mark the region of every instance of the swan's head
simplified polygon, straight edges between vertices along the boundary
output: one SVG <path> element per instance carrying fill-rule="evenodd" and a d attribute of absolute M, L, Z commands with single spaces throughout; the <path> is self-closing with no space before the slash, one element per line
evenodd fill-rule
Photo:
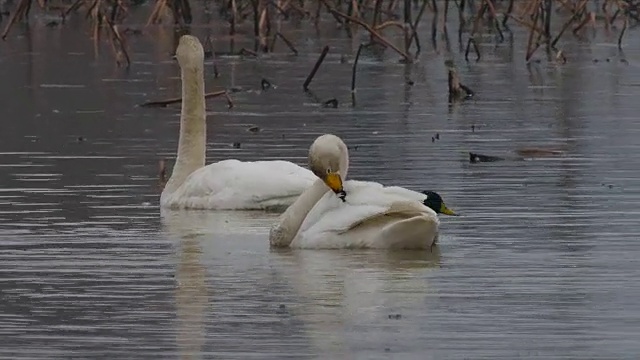
<path fill-rule="evenodd" d="M 441 197 L 438 193 L 431 191 L 421 191 L 426 197 L 422 204 L 434 210 L 438 214 L 442 213 L 442 214 L 454 216 L 459 216 L 455 212 L 451 210 L 446 206 Z"/>
<path fill-rule="evenodd" d="M 326 184 L 331 190 L 340 195 L 343 199 L 346 194 L 343 189 L 343 181 L 342 177 L 348 166 L 348 152 L 347 147 L 343 141 L 337 136 L 329 134 L 325 134 L 320 136 L 314 141 L 309 150 L 309 169 Z"/>
<path fill-rule="evenodd" d="M 176 50 L 176 57 L 181 68 L 184 69 L 190 69 L 195 70 L 203 67 L 204 57 L 204 51 L 201 43 L 196 36 L 189 35 L 183 35 L 179 40 L 178 46 Z"/>

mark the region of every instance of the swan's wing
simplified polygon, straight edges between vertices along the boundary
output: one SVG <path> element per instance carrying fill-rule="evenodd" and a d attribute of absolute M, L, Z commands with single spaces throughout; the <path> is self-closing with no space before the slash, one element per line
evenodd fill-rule
<path fill-rule="evenodd" d="M 294 241 L 295 245 L 307 247 L 332 247 L 365 246 L 367 242 L 372 246 L 374 241 L 385 241 L 380 236 L 384 235 L 385 228 L 395 223 L 415 217 L 419 217 L 424 222 L 429 224 L 429 231 L 432 231 L 433 225 L 438 226 L 438 218 L 434 211 L 425 206 L 421 202 L 426 195 L 398 187 L 385 187 L 375 182 L 347 181 L 344 185 L 347 196 L 344 203 L 334 194 L 329 192 L 322 197 L 311 210 L 303 222 Z M 353 244 L 340 244 L 340 242 L 350 242 Z"/>
<path fill-rule="evenodd" d="M 426 195 L 422 193 L 408 189 L 403 187 L 395 186 L 384 186 L 383 190 L 386 197 L 392 197 L 396 201 L 402 199 L 409 201 L 417 201 L 421 203 L 426 199 Z M 367 184 L 371 184 L 371 182 L 362 182 Z"/>
<path fill-rule="evenodd" d="M 180 199 L 189 203 L 190 207 L 209 209 L 262 209 L 280 206 L 287 206 L 292 202 L 315 181 L 316 177 L 312 172 L 293 163 L 286 161 L 266 161 L 244 162 L 236 160 L 226 160 L 210 164 L 192 173 L 185 182 L 175 194 Z"/>

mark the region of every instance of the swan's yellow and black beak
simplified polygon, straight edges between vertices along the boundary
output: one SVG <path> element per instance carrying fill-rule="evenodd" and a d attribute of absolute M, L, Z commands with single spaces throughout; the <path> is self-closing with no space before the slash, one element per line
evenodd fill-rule
<path fill-rule="evenodd" d="M 325 183 L 330 189 L 336 193 L 339 193 L 343 191 L 343 185 L 341 177 L 338 173 L 330 172 L 328 172 L 324 179 L 323 179 Z"/>
<path fill-rule="evenodd" d="M 450 209 L 442 202 L 440 207 L 440 211 L 439 212 L 446 215 L 454 216 L 458 216 L 459 215 Z"/>
<path fill-rule="evenodd" d="M 338 194 L 343 201 L 345 201 L 346 193 L 343 188 L 343 183 L 341 177 L 338 173 L 328 172 L 323 179 L 325 183 L 334 193 Z"/>

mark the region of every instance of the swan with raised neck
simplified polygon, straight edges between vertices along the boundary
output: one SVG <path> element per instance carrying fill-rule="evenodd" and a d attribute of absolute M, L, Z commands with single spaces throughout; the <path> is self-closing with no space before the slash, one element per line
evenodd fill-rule
<path fill-rule="evenodd" d="M 177 157 L 171 176 L 166 185 L 162 194 L 162 198 L 176 191 L 185 181 L 190 174 L 204 166 L 206 157 L 206 115 L 204 91 L 204 51 L 200 42 L 195 36 L 185 35 L 180 38 L 176 53 L 176 57 L 181 69 L 182 91 L 180 126 Z"/>
<path fill-rule="evenodd" d="M 291 162 L 282 160 L 245 162 L 232 159 L 223 160 L 205 166 L 206 152 L 206 114 L 204 84 L 204 51 L 201 43 L 195 36 L 185 35 L 180 38 L 176 52 L 176 56 L 181 70 L 182 94 L 179 141 L 176 162 L 170 177 L 163 190 L 160 199 L 160 207 L 176 209 L 243 210 L 281 210 L 293 203 L 295 199 L 316 180 L 312 172 Z"/>

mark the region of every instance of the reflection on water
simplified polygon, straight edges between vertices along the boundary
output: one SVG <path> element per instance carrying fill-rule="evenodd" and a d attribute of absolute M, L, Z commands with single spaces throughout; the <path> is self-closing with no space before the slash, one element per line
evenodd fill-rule
<path fill-rule="evenodd" d="M 634 359 L 639 351 L 640 280 L 637 205 L 640 201 L 637 105 L 639 42 L 630 28 L 625 53 L 619 52 L 609 39 L 597 37 L 589 44 L 569 41 L 563 46 L 570 58 L 565 66 L 541 63 L 523 64 L 526 33 L 515 33 L 515 45 L 484 46 L 480 63 L 457 61 L 462 78 L 477 94 L 476 100 L 449 108 L 443 88 L 446 84 L 441 40 L 438 54 L 425 47 L 419 63 L 404 66 L 391 52 L 364 53 L 358 66 L 358 86 L 356 107 L 350 107 L 351 64 L 339 61 L 344 53 L 349 61 L 359 42 L 347 39 L 341 29 L 323 28 L 319 39 L 314 29 L 282 23 L 280 30 L 296 43 L 300 56 L 277 52 L 256 59 L 218 56 L 219 77 L 214 79 L 211 60 L 207 62 L 207 90 L 236 87 L 233 110 L 217 99 L 208 100 L 208 159 L 286 159 L 305 166 L 308 145 L 319 133 L 332 132 L 342 136 L 351 148 L 351 177 L 441 193 L 464 217 L 443 217 L 439 249 L 437 253 L 354 251 L 276 251 L 268 248 L 268 229 L 278 214 L 258 212 L 159 211 L 158 161 L 165 157 L 171 165 L 176 150 L 179 107 L 139 108 L 138 103 L 179 95 L 177 63 L 169 58 L 177 40 L 171 28 L 150 27 L 146 36 L 128 38 L 134 61 L 129 72 L 114 66 L 111 57 L 94 55 L 92 42 L 77 22 L 58 29 L 36 29 L 7 38 L 0 58 L 1 87 L 11 96 L 0 97 L 4 125 L 0 136 L 0 356 L 10 358 L 133 358 L 393 359 Z M 319 100 L 338 98 L 338 109 L 323 108 L 301 90 L 301 85 L 326 42 L 332 49 L 310 87 Z M 561 149 L 564 156 L 517 160 L 519 148 Z M 252 46 L 251 39 L 221 37 L 214 46 L 221 52 Z M 507 158 L 502 162 L 469 164 L 468 151 Z M 194 35 L 226 34 L 227 28 L 193 28 Z M 266 91 L 259 90 L 262 77 L 277 86 Z M 257 133 L 246 131 L 251 125 L 261 128 Z"/>
<path fill-rule="evenodd" d="M 219 222 L 216 212 L 201 212 L 196 216 L 189 216 L 190 211 L 165 211 L 163 215 L 163 228 L 169 236 L 181 241 L 181 262 L 178 266 L 177 313 L 181 326 L 191 336 L 179 338 L 180 346 L 191 350 L 193 345 L 202 335 L 202 327 L 207 318 L 202 312 L 209 305 L 208 315 L 217 319 L 214 326 L 218 328 L 238 328 L 232 337 L 238 342 L 264 344 L 263 354 L 275 356 L 282 351 L 281 346 L 273 337 L 283 336 L 295 338 L 298 344 L 291 349 L 299 356 L 310 355 L 320 352 L 329 357 L 345 355 L 366 343 L 380 350 L 380 342 L 384 342 L 384 332 L 368 330 L 354 337 L 351 329 L 375 327 L 380 321 L 401 323 L 402 316 L 413 316 L 424 306 L 424 302 L 429 295 L 429 286 L 424 277 L 431 269 L 439 267 L 440 253 L 436 247 L 433 252 L 315 251 L 268 250 L 264 232 L 253 236 L 235 236 L 217 231 Z M 242 230 L 273 217 L 265 213 L 263 219 L 237 212 L 229 212 L 223 216 Z M 237 345 L 228 339 L 229 335 L 210 332 L 208 336 L 213 343 L 214 353 L 238 352 Z M 202 275 L 203 264 L 211 272 L 206 286 L 211 290 L 208 303 Z M 287 330 L 277 330 L 289 323 Z"/>
<path fill-rule="evenodd" d="M 206 276 L 204 267 L 202 263 L 200 246 L 199 242 L 195 237 L 185 236 L 180 245 L 180 261 L 176 270 L 176 281 L 175 298 L 178 323 L 178 331 L 177 342 L 183 359 L 198 358 L 205 340 L 205 323 L 209 298 L 205 280 Z"/>

